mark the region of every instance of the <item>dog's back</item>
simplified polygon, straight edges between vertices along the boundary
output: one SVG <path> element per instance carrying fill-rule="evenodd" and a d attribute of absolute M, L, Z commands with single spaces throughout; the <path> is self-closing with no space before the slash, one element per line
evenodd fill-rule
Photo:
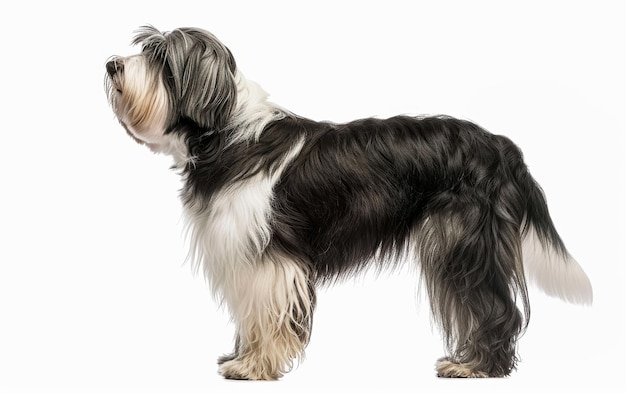
<path fill-rule="evenodd" d="M 518 250 L 524 238 L 524 259 L 530 276 L 548 293 L 568 300 L 586 303 L 591 301 L 591 288 L 581 277 L 549 277 L 549 272 L 568 273 L 559 266 L 572 266 L 571 274 L 576 270 L 551 220 L 543 193 L 528 171 L 519 148 L 507 138 L 489 133 L 473 123 L 445 116 L 429 117 L 400 116 L 388 119 L 364 119 L 344 124 L 320 123 L 291 115 L 269 125 L 259 140 L 259 144 L 275 145 L 274 139 L 281 139 L 280 146 L 290 146 L 303 137 L 305 141 L 299 154 L 283 172 L 281 180 L 275 187 L 274 218 L 280 227 L 294 232 L 283 236 L 280 230 L 275 232 L 275 241 L 306 254 L 317 266 L 318 280 L 333 280 L 336 276 L 356 273 L 375 259 L 379 261 L 401 256 L 418 241 L 423 228 L 435 216 L 449 210 L 458 210 L 465 219 L 489 220 L 486 216 L 473 217 L 477 214 L 496 214 L 516 228 L 511 235 Z M 561 288 L 554 283 L 569 283 Z M 277 152 L 276 148 L 260 150 Z M 579 281 L 580 286 L 569 285 Z"/>

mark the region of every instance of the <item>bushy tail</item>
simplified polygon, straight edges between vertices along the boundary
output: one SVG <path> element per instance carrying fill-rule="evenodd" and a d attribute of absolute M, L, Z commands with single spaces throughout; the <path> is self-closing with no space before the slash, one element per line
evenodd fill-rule
<path fill-rule="evenodd" d="M 528 173 L 525 182 L 527 197 L 526 218 L 522 231 L 523 242 L 522 246 L 523 262 L 527 279 L 547 294 L 575 304 L 591 304 L 593 299 L 593 293 L 591 284 L 586 274 L 573 257 L 569 254 L 550 217 L 545 197 L 541 189 Z"/>

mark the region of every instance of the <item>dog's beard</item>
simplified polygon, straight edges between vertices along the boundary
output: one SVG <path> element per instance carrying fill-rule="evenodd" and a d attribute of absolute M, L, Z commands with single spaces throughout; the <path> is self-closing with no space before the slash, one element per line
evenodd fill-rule
<path fill-rule="evenodd" d="M 148 62 L 144 56 L 138 55 L 119 60 L 114 58 L 113 62 L 123 61 L 123 65 L 116 70 L 109 71 L 105 82 L 109 101 L 117 118 L 131 137 L 138 142 L 146 145 L 155 151 L 160 151 L 167 143 L 165 133 L 169 108 L 169 100 L 167 90 L 162 81 L 161 72 Z"/>

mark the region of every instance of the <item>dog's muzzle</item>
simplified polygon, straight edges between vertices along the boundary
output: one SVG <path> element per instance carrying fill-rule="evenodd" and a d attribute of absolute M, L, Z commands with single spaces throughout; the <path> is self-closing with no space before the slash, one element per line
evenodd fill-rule
<path fill-rule="evenodd" d="M 106 70 L 110 77 L 112 77 L 118 73 L 118 72 L 122 72 L 124 67 L 123 62 L 123 61 L 118 58 L 114 58 L 106 63 Z"/>

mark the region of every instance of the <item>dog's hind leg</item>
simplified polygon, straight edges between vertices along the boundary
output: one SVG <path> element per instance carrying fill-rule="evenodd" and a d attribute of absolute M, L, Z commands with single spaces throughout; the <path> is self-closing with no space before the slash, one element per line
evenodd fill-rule
<path fill-rule="evenodd" d="M 464 198 L 462 203 L 458 200 L 449 200 L 439 209 L 430 214 L 420 229 L 420 259 L 424 280 L 435 319 L 442 328 L 450 356 L 438 360 L 436 367 L 439 377 L 500 377 L 508 375 L 516 366 L 516 345 L 518 337 L 524 327 L 524 318 L 516 303 L 517 294 L 521 295 L 524 307 L 528 311 L 526 290 L 521 263 L 521 252 L 519 226 L 516 220 L 490 203 L 470 202 Z"/>
<path fill-rule="evenodd" d="M 219 359 L 219 372 L 227 379 L 276 380 L 291 369 L 294 360 L 301 360 L 310 336 L 315 295 L 310 276 L 304 267 L 290 259 L 276 256 L 266 256 L 255 265 L 239 271 L 237 279 L 233 281 L 237 288 L 229 288 L 229 294 L 226 299 L 237 329 L 236 351 L 231 355 Z"/>

